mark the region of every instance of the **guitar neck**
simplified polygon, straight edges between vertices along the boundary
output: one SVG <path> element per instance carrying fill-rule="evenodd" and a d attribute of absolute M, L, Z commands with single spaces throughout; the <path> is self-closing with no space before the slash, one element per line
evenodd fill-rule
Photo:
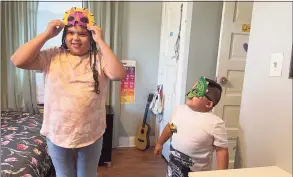
<path fill-rule="evenodd" d="M 152 100 L 154 95 L 151 93 L 148 95 L 147 103 L 146 106 L 143 120 L 142 125 L 143 129 L 146 123 L 148 112 L 149 107 L 150 103 Z"/>
<path fill-rule="evenodd" d="M 146 123 L 148 112 L 149 107 L 149 103 L 147 103 L 146 106 L 145 110 L 144 117 L 142 125 L 142 127 L 144 127 Z"/>

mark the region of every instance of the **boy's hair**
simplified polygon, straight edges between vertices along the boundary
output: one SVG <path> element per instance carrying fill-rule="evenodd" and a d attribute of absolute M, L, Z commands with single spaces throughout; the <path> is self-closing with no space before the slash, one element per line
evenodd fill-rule
<path fill-rule="evenodd" d="M 100 93 L 99 86 L 98 75 L 98 71 L 96 69 L 96 60 L 97 50 L 97 46 L 94 40 L 93 40 L 91 32 L 89 30 L 90 42 L 90 54 L 89 52 L 90 60 L 90 66 L 92 67 L 94 83 L 94 88 L 96 93 L 98 94 Z M 69 49 L 68 48 L 66 44 L 66 40 L 65 39 L 69 25 L 68 27 L 67 24 L 64 28 L 62 36 L 62 41 L 61 48 L 65 49 Z M 94 58 L 93 65 L 92 64 L 92 53 L 94 54 Z"/>
<path fill-rule="evenodd" d="M 222 89 L 221 85 L 216 82 L 216 81 L 206 78 L 206 81 L 209 82 L 208 87 L 208 92 L 206 93 L 206 97 L 212 101 L 213 103 L 213 107 L 215 107 L 219 102 L 221 98 L 222 90 Z"/>

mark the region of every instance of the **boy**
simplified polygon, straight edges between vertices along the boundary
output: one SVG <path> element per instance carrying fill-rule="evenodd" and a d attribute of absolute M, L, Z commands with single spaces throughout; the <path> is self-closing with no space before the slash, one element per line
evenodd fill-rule
<path fill-rule="evenodd" d="M 173 112 L 171 119 L 164 129 L 155 148 L 154 153 L 156 156 L 160 154 L 164 143 L 171 137 L 170 154 L 170 158 L 168 166 L 168 177 L 188 177 L 188 173 L 192 171 L 204 171 L 211 170 L 212 160 L 212 154 L 214 150 L 216 150 L 218 167 L 219 170 L 228 168 L 228 146 L 227 135 L 224 121 L 211 112 L 213 108 L 217 105 L 221 98 L 222 88 L 218 83 L 212 80 L 201 77 L 200 79 L 187 94 L 186 104 L 177 106 Z"/>

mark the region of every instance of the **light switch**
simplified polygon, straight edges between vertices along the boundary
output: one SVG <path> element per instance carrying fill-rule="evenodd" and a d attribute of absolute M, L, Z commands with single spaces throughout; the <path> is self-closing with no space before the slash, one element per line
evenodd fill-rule
<path fill-rule="evenodd" d="M 270 70 L 270 76 L 274 77 L 278 77 L 282 76 L 282 71 L 283 57 L 283 53 L 273 53 L 275 54 L 271 54 Z"/>

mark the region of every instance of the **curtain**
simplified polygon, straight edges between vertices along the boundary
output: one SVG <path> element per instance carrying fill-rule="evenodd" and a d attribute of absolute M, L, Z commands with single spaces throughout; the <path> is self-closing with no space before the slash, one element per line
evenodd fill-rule
<path fill-rule="evenodd" d="M 122 35 L 122 24 L 123 6 L 123 2 L 101 2 L 83 1 L 83 7 L 88 8 L 94 15 L 96 23 L 103 29 L 105 42 L 109 45 L 120 60 L 122 56 L 122 45 L 121 41 Z M 107 104 L 111 106 L 113 110 L 114 114 L 113 133 L 113 147 L 117 147 L 119 140 L 119 128 L 121 124 L 120 121 L 120 82 L 114 81 L 116 82 L 110 82 L 109 85 Z"/>
<path fill-rule="evenodd" d="M 2 87 L 2 68 L 1 70 L 2 66 L 2 62 L 1 57 L 0 59 L 0 110 L 2 110 L 2 103 L 1 105 L 2 99 L 2 91 L 1 93 Z M 0 3 L 0 20 L 2 20 L 2 3 Z M 3 42 L 2 41 L 2 28 L 0 28 L 0 42 Z M 0 52 L 0 57 L 2 56 L 2 43 L 1 43 Z M 2 26 L 1 22 L 0 23 Z"/>
<path fill-rule="evenodd" d="M 11 63 L 10 59 L 11 55 L 15 52 L 17 48 L 34 37 L 37 33 L 36 26 L 37 16 L 38 2 L 32 2 L 14 1 L 10 2 L 6 1 L 7 2 L 1 2 L 1 53 L 1 110 L 6 110 L 27 111 L 31 113 L 38 113 L 37 103 L 36 96 L 36 89 L 35 76 L 34 71 L 30 71 L 24 70 L 17 68 Z"/>

